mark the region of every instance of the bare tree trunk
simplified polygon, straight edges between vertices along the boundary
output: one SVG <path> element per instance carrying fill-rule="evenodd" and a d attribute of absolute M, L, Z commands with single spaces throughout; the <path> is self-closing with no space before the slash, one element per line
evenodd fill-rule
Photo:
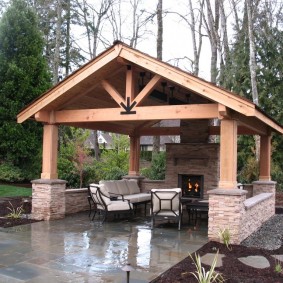
<path fill-rule="evenodd" d="M 157 59 L 158 59 L 162 60 L 163 46 L 163 20 L 162 16 L 163 8 L 162 9 L 163 0 L 158 0 L 157 11 L 157 28 L 158 26 L 157 33 Z M 153 136 L 153 143 L 152 156 L 160 151 L 160 136 Z M 160 123 L 159 123 L 155 125 L 160 127 Z"/>
<path fill-rule="evenodd" d="M 85 26 L 87 37 L 88 47 L 88 51 L 91 58 L 95 57 L 97 53 L 99 38 L 101 31 L 100 29 L 103 22 L 108 16 L 107 14 L 110 8 L 113 3 L 113 0 L 101 0 L 100 6 L 98 10 L 96 7 L 92 6 L 85 0 L 84 0 L 81 4 L 78 0 L 77 3 L 81 11 L 81 16 L 83 20 L 83 25 Z M 99 160 L 101 154 L 98 142 L 98 133 L 94 129 L 93 134 L 93 142 L 96 160 Z"/>
<path fill-rule="evenodd" d="M 158 2 L 157 9 L 157 45 L 157 59 L 162 60 L 163 46 L 163 14 L 162 16 L 163 9 L 162 4 L 163 6 L 163 0 L 159 0 Z"/>
<path fill-rule="evenodd" d="M 199 12 L 199 20 L 198 29 L 196 32 L 196 28 L 197 24 L 195 19 L 194 8 L 193 10 L 192 0 L 189 0 L 190 20 L 190 27 L 192 40 L 193 48 L 194 59 L 193 66 L 193 74 L 197 76 L 198 76 L 199 72 L 199 63 L 200 55 L 202 44 L 202 33 L 201 33 L 203 18 L 203 14 L 204 0 L 200 1 L 200 6 L 198 10 Z M 198 46 L 197 44 L 196 33 L 198 33 Z"/>
<path fill-rule="evenodd" d="M 217 77 L 217 73 L 218 51 L 220 48 L 220 40 L 218 35 L 219 27 L 219 17 L 220 19 L 219 12 L 219 0 L 215 0 L 215 15 L 213 15 L 210 0 L 206 0 L 207 10 L 207 22 L 206 27 L 207 25 L 207 30 L 211 46 L 211 79 L 210 79 L 212 83 L 216 83 Z"/>
<path fill-rule="evenodd" d="M 255 47 L 255 42 L 253 32 L 253 26 L 254 20 L 252 8 L 252 0 L 246 0 L 247 9 L 248 21 L 248 25 L 249 45 L 250 49 L 249 62 L 250 74 L 251 78 L 252 94 L 253 102 L 257 105 L 259 105 L 258 92 L 257 87 L 256 72 L 257 64 L 256 66 Z M 256 155 L 256 160 L 259 161 L 260 155 L 260 138 L 257 134 L 255 137 L 255 146 L 256 150 L 255 157 Z"/>
<path fill-rule="evenodd" d="M 213 14 L 210 0 L 206 0 L 207 12 L 207 21 L 204 20 L 208 34 L 208 36 L 210 41 L 211 49 L 211 63 L 210 74 L 211 78 L 210 79 L 212 83 L 216 84 L 217 80 L 218 72 L 218 60 L 220 56 L 221 52 L 219 31 L 220 11 L 220 7 L 219 0 L 215 0 L 215 7 L 214 14 Z M 208 138 L 210 143 L 215 143 L 216 139 L 216 136 L 212 135 Z M 216 125 L 216 120 L 212 118 L 209 122 L 212 126 Z"/>
<path fill-rule="evenodd" d="M 235 28 L 237 33 L 241 32 L 240 31 L 240 26 L 239 22 L 240 24 L 239 17 L 237 11 L 237 4 L 239 4 L 234 1 L 236 0 L 231 0 L 231 4 L 233 8 L 232 10 L 234 14 L 235 20 Z"/>
<path fill-rule="evenodd" d="M 249 36 L 250 58 L 249 63 L 251 79 L 252 92 L 253 102 L 257 105 L 259 105 L 258 96 L 257 86 L 256 75 L 256 68 L 257 68 L 256 64 L 254 35 L 253 34 L 253 20 L 252 5 L 251 0 L 247 0 L 246 3 L 247 7 L 248 21 L 248 32 Z"/>
<path fill-rule="evenodd" d="M 58 81 L 58 76 L 60 60 L 60 46 L 61 34 L 62 16 L 62 5 L 61 0 L 58 0 L 57 3 L 57 12 L 56 31 L 55 45 L 54 56 L 53 75 L 53 84 L 56 84 Z"/>
<path fill-rule="evenodd" d="M 72 0 L 66 0 L 66 37 L 66 44 L 65 61 L 65 72 L 67 77 L 69 75 L 70 67 L 70 51 L 71 47 L 70 40 L 70 35 L 71 17 L 71 8 L 70 1 Z"/>

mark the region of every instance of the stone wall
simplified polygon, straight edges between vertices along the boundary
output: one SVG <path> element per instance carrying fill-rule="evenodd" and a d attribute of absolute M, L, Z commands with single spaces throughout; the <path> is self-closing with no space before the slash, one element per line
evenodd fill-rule
<path fill-rule="evenodd" d="M 231 234 L 231 244 L 239 244 L 246 238 L 255 231 L 266 221 L 275 214 L 275 182 L 262 182 L 258 181 L 256 184 L 256 190 L 261 192 L 250 198 L 246 199 L 247 191 L 240 189 L 217 189 L 209 191 L 209 209 L 208 236 L 209 240 L 217 241 L 221 241 L 221 240 L 218 234 L 221 229 L 228 228 Z"/>
<path fill-rule="evenodd" d="M 141 191 L 144 192 L 148 192 L 152 190 L 150 189 L 158 189 L 171 188 L 167 186 L 164 180 L 155 180 L 143 179 L 140 184 Z"/>
<path fill-rule="evenodd" d="M 247 197 L 247 199 L 253 197 L 253 185 L 251 184 L 244 184 L 243 183 L 242 188 L 247 191 L 246 199 Z"/>
<path fill-rule="evenodd" d="M 244 203 L 245 209 L 245 213 L 242 219 L 242 224 L 240 236 L 240 241 L 242 241 L 259 228 L 260 228 L 262 224 L 275 214 L 275 201 L 273 193 L 262 193 L 246 200 Z"/>
<path fill-rule="evenodd" d="M 220 241 L 219 234 L 218 236 L 219 231 L 228 228 L 231 234 L 231 243 L 235 244 L 239 244 L 240 240 L 242 217 L 245 213 L 244 202 L 246 198 L 246 191 L 237 189 L 216 189 L 209 192 L 209 211 L 208 215 L 209 219 L 208 224 L 208 236 L 209 240 L 214 241 Z"/>
<path fill-rule="evenodd" d="M 276 193 L 276 197 L 275 202 L 276 200 L 276 206 L 279 207 L 283 207 L 283 192 L 281 191 L 277 191 Z"/>
<path fill-rule="evenodd" d="M 87 188 L 84 188 L 80 189 L 67 189 L 65 192 L 65 213 L 68 214 L 76 213 L 81 211 L 85 211 L 89 209 L 89 204 L 87 198 L 88 194 L 88 190 Z"/>
<path fill-rule="evenodd" d="M 208 198 L 207 191 L 218 187 L 219 173 L 219 144 L 196 143 L 190 143 L 184 144 L 166 144 L 166 176 L 165 183 L 167 187 L 178 187 L 178 174 L 204 175 L 204 198 Z"/>

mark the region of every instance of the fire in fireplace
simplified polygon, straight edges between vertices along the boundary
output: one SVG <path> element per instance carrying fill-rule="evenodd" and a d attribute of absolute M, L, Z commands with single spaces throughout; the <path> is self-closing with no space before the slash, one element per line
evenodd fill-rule
<path fill-rule="evenodd" d="M 182 195 L 183 197 L 192 198 L 203 198 L 203 175 L 194 175 L 182 174 L 178 174 L 178 187 L 182 188 Z"/>

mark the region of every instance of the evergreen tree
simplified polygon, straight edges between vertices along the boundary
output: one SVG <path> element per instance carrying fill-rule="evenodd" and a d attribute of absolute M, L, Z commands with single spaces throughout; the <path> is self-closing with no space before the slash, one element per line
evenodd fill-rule
<path fill-rule="evenodd" d="M 13 0 L 2 17 L 0 23 L 0 98 L 1 102 L 0 107 L 0 163 L 8 163 L 12 166 L 21 168 L 24 176 L 27 179 L 35 177 L 32 173 L 35 173 L 34 168 L 40 169 L 40 162 L 35 162 L 38 158 L 41 149 L 42 139 L 42 126 L 32 121 L 27 121 L 22 124 L 17 124 L 16 117 L 20 110 L 38 96 L 50 87 L 50 76 L 46 62 L 42 56 L 44 43 L 42 35 L 39 30 L 36 16 L 34 12 L 27 4 L 24 0 Z"/>
<path fill-rule="evenodd" d="M 283 64 L 282 60 L 283 32 L 279 27 L 273 25 L 270 21 L 270 14 L 264 5 L 264 8 L 259 9 L 255 24 L 255 41 L 257 69 L 257 83 L 259 99 L 259 106 L 268 114 L 279 122 L 283 123 L 282 101 L 283 85 Z M 231 50 L 231 60 L 222 71 L 225 74 L 220 82 L 221 85 L 251 100 L 252 100 L 251 89 L 251 83 L 249 71 L 249 48 L 247 24 L 246 16 L 244 11 L 243 21 Z M 238 163 L 239 181 L 244 182 L 250 182 L 257 179 L 257 176 L 250 174 L 258 169 L 254 158 L 255 152 L 255 146 L 251 136 L 242 136 L 239 138 Z M 283 146 L 283 140 L 282 136 L 273 135 L 272 175 L 272 179 L 281 184 L 283 180 L 283 176 L 282 172 L 283 156 L 282 152 Z M 275 18 L 282 19 L 278 14 Z"/>

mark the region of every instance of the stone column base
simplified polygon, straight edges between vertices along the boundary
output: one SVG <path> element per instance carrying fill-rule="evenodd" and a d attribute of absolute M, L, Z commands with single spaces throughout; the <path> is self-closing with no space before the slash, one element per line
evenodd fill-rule
<path fill-rule="evenodd" d="M 275 196 L 276 186 L 277 182 L 271 181 L 255 181 L 252 183 L 253 187 L 253 196 L 258 195 L 262 193 L 273 193 Z"/>
<path fill-rule="evenodd" d="M 209 199 L 209 210 L 208 233 L 208 237 L 210 241 L 214 241 L 221 242 L 221 237 L 218 235 L 220 231 L 226 228 L 229 229 L 231 237 L 230 244 L 238 244 L 242 241 L 241 236 L 241 221 L 243 216 L 245 212 L 244 202 L 246 198 L 247 191 L 238 189 L 215 189 L 208 191 Z"/>
<path fill-rule="evenodd" d="M 40 179 L 31 181 L 32 185 L 32 218 L 38 220 L 51 220 L 60 219 L 65 217 L 65 197 L 66 181 L 57 179 Z"/>

